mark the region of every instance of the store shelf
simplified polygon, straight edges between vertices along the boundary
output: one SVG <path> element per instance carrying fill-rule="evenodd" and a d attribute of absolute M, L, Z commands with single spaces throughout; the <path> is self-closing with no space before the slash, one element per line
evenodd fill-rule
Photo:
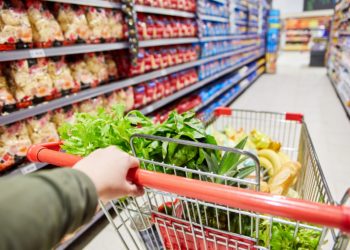
<path fill-rule="evenodd" d="M 237 20 L 235 21 L 236 25 L 247 26 L 248 24 L 248 22 L 239 20 Z"/>
<path fill-rule="evenodd" d="M 248 88 L 252 86 L 259 77 L 265 73 L 263 73 L 261 74 L 256 76 L 249 84 L 234 95 L 233 95 L 231 99 L 230 99 L 225 103 L 221 106 L 226 107 L 228 106 L 244 93 Z M 205 124 L 209 124 L 214 118 L 214 114 L 212 114 L 212 115 L 208 120 L 204 121 Z"/>
<path fill-rule="evenodd" d="M 105 85 L 94 88 L 81 91 L 72 95 L 67 96 L 34 106 L 33 107 L 17 111 L 4 116 L 0 116 L 0 125 L 5 125 L 37 115 L 43 113 L 65 106 L 88 99 L 107 93 L 126 87 L 130 86 L 146 81 L 173 73 L 193 67 L 212 61 L 226 57 L 242 53 L 256 49 L 260 48 L 255 46 L 251 46 L 246 48 L 229 52 L 187 63 L 182 64 L 167 68 L 155 71 L 141 75 L 118 81 Z"/>
<path fill-rule="evenodd" d="M 70 245 L 80 237 L 87 231 L 97 222 L 103 218 L 105 216 L 103 210 L 101 209 L 94 215 L 91 221 L 87 224 L 83 226 L 75 233 L 73 237 L 64 242 L 57 247 L 56 250 L 62 250 L 69 249 Z M 109 202 L 105 207 L 107 211 L 110 211 L 113 207 Z"/>
<path fill-rule="evenodd" d="M 342 36 L 350 36 L 350 31 L 338 31 L 338 34 Z"/>
<path fill-rule="evenodd" d="M 212 1 L 223 4 L 226 4 L 228 2 L 225 0 L 212 0 Z"/>
<path fill-rule="evenodd" d="M 140 41 L 139 43 L 139 47 L 149 47 L 158 46 L 173 45 L 182 44 L 195 43 L 199 41 L 199 39 L 195 37 L 190 37 L 192 38 L 176 38 L 164 39 L 150 40 Z"/>
<path fill-rule="evenodd" d="M 208 42 L 215 41 L 232 40 L 238 40 L 238 39 L 242 40 L 247 39 L 258 38 L 261 36 L 257 34 L 243 34 L 239 35 L 239 34 L 237 35 L 219 36 L 217 36 L 203 37 L 198 40 L 201 42 Z"/>
<path fill-rule="evenodd" d="M 98 52 L 115 50 L 124 49 L 128 48 L 128 42 L 118 42 L 116 43 L 88 44 L 77 45 L 57 47 L 41 49 L 28 49 L 9 51 L 0 52 L 0 61 L 7 61 L 24 59 L 33 58 L 48 57 L 53 56 L 66 55 L 77 54 L 91 52 Z M 139 47 L 164 46 L 169 45 L 182 44 L 195 43 L 199 41 L 199 39 L 194 37 L 189 38 L 179 38 L 163 39 L 140 41 L 139 43 Z"/>
<path fill-rule="evenodd" d="M 218 22 L 228 23 L 229 19 L 228 21 L 228 18 L 222 17 L 213 16 L 201 14 L 198 14 L 199 19 L 207 21 L 211 21 Z"/>
<path fill-rule="evenodd" d="M 253 68 L 250 69 L 242 75 L 240 79 L 236 82 L 230 85 L 229 85 L 218 91 L 207 100 L 200 105 L 195 108 L 194 111 L 197 112 L 199 111 L 210 104 L 211 103 L 218 97 L 233 87 L 248 76 L 248 75 L 257 70 L 260 66 L 258 65 Z M 258 57 L 253 60 L 260 58 Z"/>
<path fill-rule="evenodd" d="M 235 95 L 229 100 L 225 103 L 224 104 L 223 106 L 227 106 L 229 105 L 241 95 L 251 86 L 252 86 L 252 85 L 263 73 L 259 75 L 258 75 L 252 80 L 251 80 L 247 86 L 242 89 Z"/>
<path fill-rule="evenodd" d="M 234 8 L 242 11 L 248 11 L 248 7 L 247 7 L 243 5 L 236 4 Z"/>
<path fill-rule="evenodd" d="M 336 93 L 343 107 L 345 112 L 349 119 L 350 119 L 350 106 L 349 108 L 346 104 L 346 99 L 345 101 L 343 97 L 339 92 L 339 91 L 335 82 L 329 74 L 327 74 L 330 81 L 334 89 L 334 90 Z"/>
<path fill-rule="evenodd" d="M 256 60 L 262 56 L 264 55 L 260 53 L 260 55 L 254 58 L 248 60 L 242 63 L 238 64 L 220 72 L 219 73 L 209 77 L 179 91 L 170 96 L 169 96 L 149 105 L 140 110 L 143 114 L 147 115 L 168 104 L 181 97 L 185 96 L 185 95 L 194 91 L 219 78 L 251 62 Z"/>
<path fill-rule="evenodd" d="M 187 18 L 195 18 L 195 14 L 190 12 L 183 11 L 170 9 L 160 8 L 147 6 L 137 5 L 136 4 L 135 9 L 138 13 L 139 12 L 155 14 L 167 15 L 174 16 L 182 17 Z"/>
<path fill-rule="evenodd" d="M 113 2 L 102 0 L 44 0 L 46 1 L 62 3 L 74 4 L 79 5 L 83 5 L 99 7 L 108 8 L 120 9 L 122 4 Z"/>
<path fill-rule="evenodd" d="M 19 50 L 9 51 L 0 52 L 0 62 L 32 58 L 46 57 L 64 55 L 77 54 L 91 52 L 107 51 L 112 50 L 116 50 L 128 48 L 128 42 L 117 42 L 115 43 L 91 44 L 86 44 L 67 46 L 47 48 L 41 49 L 42 48 L 34 49 L 23 49 Z"/>

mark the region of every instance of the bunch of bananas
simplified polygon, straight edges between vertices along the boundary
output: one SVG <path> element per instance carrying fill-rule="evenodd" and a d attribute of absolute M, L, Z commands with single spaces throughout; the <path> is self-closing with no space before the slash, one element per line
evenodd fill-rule
<path fill-rule="evenodd" d="M 277 141 L 273 141 L 269 136 L 257 130 L 252 130 L 248 135 L 242 128 L 237 130 L 232 128 L 226 128 L 224 133 L 217 131 L 212 127 L 210 127 L 207 132 L 215 137 L 219 145 L 234 147 L 238 142 L 247 137 L 248 139 L 245 148 L 256 152 L 260 162 L 260 164 L 267 176 L 266 181 L 261 181 L 261 191 L 279 195 L 283 195 L 298 198 L 297 192 L 292 188 L 297 181 L 301 168 L 301 164 L 298 162 L 292 161 L 288 155 L 281 151 L 281 143 Z"/>

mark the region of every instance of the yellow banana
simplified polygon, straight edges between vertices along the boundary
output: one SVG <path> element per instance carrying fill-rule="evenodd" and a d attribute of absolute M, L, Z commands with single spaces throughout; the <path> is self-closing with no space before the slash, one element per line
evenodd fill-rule
<path fill-rule="evenodd" d="M 274 168 L 272 164 L 267 158 L 260 156 L 259 159 L 260 166 L 264 168 L 268 171 L 268 174 L 271 178 L 274 174 Z"/>
<path fill-rule="evenodd" d="M 274 168 L 274 173 L 277 173 L 280 169 L 282 164 L 279 156 L 275 151 L 268 149 L 264 149 L 257 152 L 259 157 L 264 157 L 269 160 L 272 164 Z"/>
<path fill-rule="evenodd" d="M 280 158 L 282 164 L 286 163 L 287 162 L 291 161 L 290 157 L 288 155 L 281 151 L 279 151 L 278 154 Z"/>

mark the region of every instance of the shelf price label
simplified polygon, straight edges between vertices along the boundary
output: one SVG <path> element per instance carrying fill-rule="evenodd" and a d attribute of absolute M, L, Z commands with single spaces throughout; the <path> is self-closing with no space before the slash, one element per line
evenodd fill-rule
<path fill-rule="evenodd" d="M 22 168 L 21 171 L 21 172 L 23 175 L 31 173 L 37 170 L 38 169 L 36 164 L 32 163 L 34 164 L 30 164 L 27 166 Z"/>
<path fill-rule="evenodd" d="M 38 58 L 47 56 L 45 54 L 45 53 L 44 49 L 31 49 L 33 50 L 29 50 L 30 57 L 33 58 Z"/>

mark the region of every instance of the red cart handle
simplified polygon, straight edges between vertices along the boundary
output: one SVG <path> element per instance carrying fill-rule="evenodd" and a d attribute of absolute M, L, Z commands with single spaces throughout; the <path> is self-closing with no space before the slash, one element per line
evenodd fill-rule
<path fill-rule="evenodd" d="M 175 176 L 141 169 L 131 169 L 127 175 L 127 179 L 136 184 L 142 186 L 176 194 L 182 196 L 198 199 L 204 201 L 240 209 L 292 219 L 328 227 L 337 228 L 345 232 L 350 233 L 350 207 L 324 204 L 297 199 L 290 198 L 228 186 Z M 30 148 L 27 154 L 29 160 L 35 162 L 43 162 L 59 166 L 72 166 L 82 158 L 80 157 L 57 151 L 59 148 L 60 143 L 51 143 L 47 144 L 35 145 Z"/>

